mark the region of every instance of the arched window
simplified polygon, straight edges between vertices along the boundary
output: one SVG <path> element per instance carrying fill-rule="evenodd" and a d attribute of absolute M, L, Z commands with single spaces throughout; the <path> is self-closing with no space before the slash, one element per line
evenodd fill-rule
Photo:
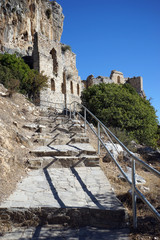
<path fill-rule="evenodd" d="M 63 81 L 61 85 L 61 90 L 63 94 L 66 94 L 66 75 L 64 71 L 63 73 Z"/>
<path fill-rule="evenodd" d="M 118 76 L 117 79 L 117 83 L 120 83 L 120 76 Z"/>
<path fill-rule="evenodd" d="M 79 97 L 79 84 L 77 84 L 77 94 Z"/>
<path fill-rule="evenodd" d="M 51 90 L 54 91 L 55 91 L 55 83 L 54 79 L 51 79 Z"/>
<path fill-rule="evenodd" d="M 52 54 L 53 64 L 53 72 L 57 77 L 58 73 L 58 67 L 57 54 L 56 50 L 53 48 L 50 52 L 51 56 Z"/>
<path fill-rule="evenodd" d="M 73 82 L 71 80 L 70 85 L 71 94 L 73 94 Z"/>

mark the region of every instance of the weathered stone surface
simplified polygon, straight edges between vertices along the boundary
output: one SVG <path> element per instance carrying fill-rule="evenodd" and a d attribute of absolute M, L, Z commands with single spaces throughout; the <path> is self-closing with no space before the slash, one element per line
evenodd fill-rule
<path fill-rule="evenodd" d="M 99 166 L 99 156 L 95 155 L 83 155 L 79 157 L 77 156 L 62 156 L 46 157 L 32 158 L 28 159 L 28 167 L 32 169 L 36 169 L 43 168 L 49 166 L 53 168 L 68 167 L 66 168 L 74 167 L 74 166 L 78 167 L 91 166 L 89 167 Z"/>
<path fill-rule="evenodd" d="M 47 207 L 57 207 L 59 208 L 63 206 L 66 207 L 87 207 L 97 209 L 123 209 L 121 204 L 116 198 L 112 191 L 111 187 L 107 179 L 102 171 L 99 167 L 80 167 L 78 168 L 46 168 L 37 170 L 33 170 L 29 172 L 27 177 L 23 179 L 23 181 L 17 184 L 17 190 L 4 202 L 0 206 L 0 208 L 12 207 L 14 208 L 21 207 L 26 208 Z"/>
<path fill-rule="evenodd" d="M 70 229 L 67 225 L 66 227 L 57 224 L 57 225 L 40 226 L 27 228 L 26 227 L 20 228 L 14 228 L 2 237 L 0 237 L 1 240 L 9 240 L 30 239 L 37 240 L 42 239 L 47 240 L 52 239 L 56 239 L 77 240 L 82 239 L 91 240 L 107 240 L 105 239 L 114 240 L 116 239 L 121 240 L 129 240 L 128 233 L 129 235 L 129 230 L 124 228 L 125 229 L 121 229 L 115 230 L 91 227 L 71 228 Z"/>
<path fill-rule="evenodd" d="M 31 151 L 31 153 L 36 155 L 39 156 L 75 156 L 81 154 L 88 154 L 93 155 L 91 154 L 96 154 L 96 152 L 95 150 L 90 144 L 86 143 L 72 143 L 74 144 L 64 145 L 57 145 L 51 144 L 48 146 L 43 146 L 39 147 L 36 149 Z"/>
<path fill-rule="evenodd" d="M 135 178 L 136 184 L 145 184 L 146 183 L 145 179 L 137 174 L 135 174 Z M 126 174 L 128 178 L 132 183 L 132 168 L 128 167 L 126 167 L 127 169 L 127 170 Z M 118 177 L 125 180 L 124 176 L 123 176 L 121 173 Z"/>
<path fill-rule="evenodd" d="M 108 150 L 117 161 L 119 157 L 120 158 L 123 158 L 123 152 L 124 152 L 122 147 L 118 144 L 113 143 L 115 144 L 110 143 L 112 142 L 108 142 L 105 144 Z M 108 162 L 113 160 L 112 159 L 109 155 L 108 153 L 103 159 L 104 162 Z"/>
<path fill-rule="evenodd" d="M 50 2 L 46 0 L 45 1 L 39 0 L 41 1 L 31 0 L 27 1 L 23 0 L 22 1 L 14 0 L 6 1 L 1 1 L 0 10 L 0 27 L 1 25 L 0 32 L 0 51 L 5 52 L 13 53 L 16 51 L 26 56 L 26 55 L 31 56 L 32 54 L 34 40 L 34 36 L 35 32 L 41 33 L 49 39 L 57 41 L 60 41 L 61 36 L 63 28 L 63 21 L 64 17 L 62 13 L 62 8 L 58 3 L 54 2 Z"/>

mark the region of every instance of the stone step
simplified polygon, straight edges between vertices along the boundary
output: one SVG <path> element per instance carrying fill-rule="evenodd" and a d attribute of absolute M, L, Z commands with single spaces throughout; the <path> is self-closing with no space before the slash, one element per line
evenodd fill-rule
<path fill-rule="evenodd" d="M 71 135 L 69 132 L 68 134 L 59 132 L 57 131 L 53 132 L 55 133 L 48 133 L 42 132 L 42 134 L 38 134 L 33 136 L 34 141 L 44 146 L 45 145 L 50 145 L 51 143 L 55 145 L 62 145 L 60 144 L 64 145 L 69 144 L 71 141 Z"/>
<path fill-rule="evenodd" d="M 62 168 L 47 168 L 29 171 L 28 176 L 19 182 L 14 193 L 10 195 L 8 199 L 1 203 L 0 208 L 0 219 L 5 219 L 12 222 L 12 224 L 16 223 L 27 224 L 34 221 L 38 224 L 42 224 L 46 223 L 51 224 L 67 224 L 71 226 L 90 226 L 110 228 L 119 228 L 124 226 L 126 221 L 126 216 L 125 211 L 120 201 L 116 197 L 112 190 L 109 182 L 100 167 L 84 167 Z"/>
<path fill-rule="evenodd" d="M 81 124 L 73 124 L 73 125 L 69 127 L 69 131 L 73 133 L 83 133 L 84 131 L 84 130 L 81 126 Z"/>
<path fill-rule="evenodd" d="M 37 148 L 36 149 L 31 151 L 30 153 L 40 157 L 45 156 L 80 156 L 83 154 L 87 154 L 92 155 L 96 154 L 96 150 L 88 143 L 72 143 L 74 144 L 64 145 L 57 145 L 51 144 L 47 146 L 41 146 Z"/>
<path fill-rule="evenodd" d="M 71 156 L 64 156 L 48 157 L 44 157 L 34 158 L 28 159 L 28 167 L 32 169 L 36 169 L 48 167 L 56 168 L 65 167 L 69 168 L 74 166 L 79 167 L 89 166 L 90 167 L 95 167 L 99 166 L 99 156 L 95 155 L 85 155 L 81 157 Z"/>
<path fill-rule="evenodd" d="M 89 138 L 87 137 L 81 137 L 75 136 L 71 138 L 71 142 L 74 143 L 89 143 Z"/>
<path fill-rule="evenodd" d="M 55 124 L 55 125 L 59 124 L 63 124 L 68 123 L 73 124 L 72 121 L 68 120 L 70 119 L 63 118 L 65 119 L 60 118 L 56 118 L 55 116 L 55 118 L 53 117 L 47 118 L 49 117 L 42 117 L 36 120 L 36 122 L 43 124 Z"/>
<path fill-rule="evenodd" d="M 41 225 L 30 227 L 15 227 L 10 230 L 4 235 L 0 239 L 5 240 L 30 240 L 28 239 L 37 240 L 58 239 L 61 240 L 63 239 L 68 240 L 81 240 L 79 239 L 87 240 L 85 239 L 92 240 L 107 240 L 105 239 L 112 240 L 129 240 L 129 229 L 125 228 L 117 229 L 109 229 L 93 227 L 89 226 L 85 227 L 73 227 L 63 226 L 63 224 L 58 224 L 54 225 Z"/>
<path fill-rule="evenodd" d="M 89 226 L 102 228 L 109 229 L 120 229 L 126 227 L 126 215 L 124 209 L 112 210 L 103 210 L 91 208 L 78 208 L 74 207 L 62 208 L 51 207 L 23 208 L 15 207 L 17 208 L 0 208 L 0 217 L 2 220 L 4 215 L 7 220 L 9 226 L 13 226 L 20 225 L 30 227 L 28 226 L 42 225 L 40 226 L 49 225 L 55 225 L 60 224 L 65 225 L 71 227 L 84 227 Z"/>

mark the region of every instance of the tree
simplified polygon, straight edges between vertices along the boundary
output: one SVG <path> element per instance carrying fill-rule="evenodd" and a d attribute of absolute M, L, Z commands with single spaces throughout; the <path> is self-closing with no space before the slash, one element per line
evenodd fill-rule
<path fill-rule="evenodd" d="M 0 54 L 0 83 L 2 83 L 7 89 L 8 85 L 13 87 L 14 86 L 15 86 L 17 90 L 28 97 L 33 100 L 38 93 L 41 89 L 47 86 L 47 82 L 48 80 L 47 76 L 43 75 L 43 73 L 39 73 L 38 71 L 31 69 L 30 68 L 24 61 L 21 57 L 16 56 L 16 54 L 11 55 L 7 53 L 3 54 Z M 14 83 L 12 84 L 13 79 L 14 79 Z M 19 84 L 18 86 L 18 82 L 19 80 Z"/>
<path fill-rule="evenodd" d="M 120 128 L 121 130 L 125 130 L 135 139 L 140 143 L 144 143 L 144 144 L 152 146 L 156 146 L 158 122 L 155 109 L 151 105 L 150 101 L 140 97 L 133 87 L 128 84 L 121 85 L 113 84 L 106 84 L 102 83 L 102 84 L 92 86 L 82 92 L 82 100 L 83 104 L 99 118 L 106 126 Z"/>

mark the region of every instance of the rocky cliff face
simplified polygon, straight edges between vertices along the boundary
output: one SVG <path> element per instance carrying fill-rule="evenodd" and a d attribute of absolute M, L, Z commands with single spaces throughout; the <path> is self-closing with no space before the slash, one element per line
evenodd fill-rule
<path fill-rule="evenodd" d="M 64 17 L 62 13 L 62 7 L 54 1 L 50 2 L 47 0 L 1 0 L 0 3 L 0 52 L 5 52 L 12 53 L 17 52 L 23 55 L 23 56 L 28 55 L 32 55 L 33 46 L 34 38 L 34 34 L 37 32 L 43 35 L 49 39 L 49 40 L 60 41 L 61 36 L 63 29 L 63 23 Z"/>

